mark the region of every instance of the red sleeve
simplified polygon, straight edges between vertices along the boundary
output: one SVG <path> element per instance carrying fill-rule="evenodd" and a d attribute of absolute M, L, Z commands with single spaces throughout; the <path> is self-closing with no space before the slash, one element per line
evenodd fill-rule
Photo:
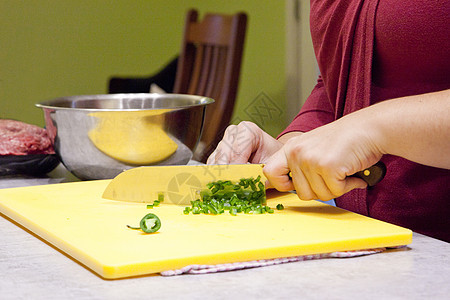
<path fill-rule="evenodd" d="M 333 106 L 329 100 L 321 77 L 319 76 L 317 83 L 299 113 L 283 132 L 278 137 L 278 138 L 287 133 L 297 131 L 306 132 L 331 122 L 335 120 L 335 114 Z"/>

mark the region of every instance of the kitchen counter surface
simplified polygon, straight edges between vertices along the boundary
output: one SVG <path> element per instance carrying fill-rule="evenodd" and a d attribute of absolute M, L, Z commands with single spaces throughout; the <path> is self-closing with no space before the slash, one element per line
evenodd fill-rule
<path fill-rule="evenodd" d="M 448 299 L 450 292 L 450 244 L 418 234 L 414 233 L 412 244 L 402 249 L 389 250 L 383 253 L 353 258 L 325 259 L 290 263 L 273 266 L 212 274 L 200 275 L 183 275 L 171 277 L 164 277 L 156 275 L 116 280 L 104 280 L 64 254 L 1 215 L 0 220 L 0 285 L 1 299 L 149 299 L 153 298 L 166 299 L 285 299 L 294 298 L 306 299 Z M 26 178 L 16 177 L 0 178 L 0 188 L 53 183 L 77 180 L 57 169 L 50 178 Z"/>

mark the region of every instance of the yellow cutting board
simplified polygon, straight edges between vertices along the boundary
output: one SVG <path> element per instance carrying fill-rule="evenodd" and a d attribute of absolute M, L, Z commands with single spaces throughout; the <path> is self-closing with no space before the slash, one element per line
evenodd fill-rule
<path fill-rule="evenodd" d="M 222 215 L 183 215 L 184 206 L 164 204 L 152 209 L 147 209 L 145 204 L 108 200 L 100 197 L 110 180 L 94 181 L 67 183 L 0 190 L 0 212 L 20 224 L 103 277 L 110 279 L 142 275 L 180 268 L 192 264 L 216 264 L 284 257 L 409 244 L 413 238 L 410 230 L 366 217 L 315 201 L 300 201 L 294 193 L 273 193 L 268 195 L 268 205 L 274 207 L 280 202 L 286 208 L 273 214 L 255 215 L 239 214 L 235 217 L 226 213 Z M 149 212 L 157 214 L 162 222 L 161 230 L 153 234 L 145 234 L 140 231 L 128 229 L 126 225 L 139 226 L 140 219 Z"/>

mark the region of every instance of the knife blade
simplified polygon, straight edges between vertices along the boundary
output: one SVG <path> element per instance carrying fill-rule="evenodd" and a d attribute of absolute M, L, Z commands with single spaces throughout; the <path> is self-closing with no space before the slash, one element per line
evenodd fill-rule
<path fill-rule="evenodd" d="M 164 203 L 183 205 L 191 205 L 190 201 L 197 199 L 199 191 L 206 189 L 206 185 L 211 182 L 219 180 L 223 180 L 238 181 L 242 178 L 256 177 L 261 176 L 261 183 L 267 180 L 262 171 L 264 165 L 260 164 L 236 164 L 234 165 L 198 165 L 176 166 L 155 166 L 139 167 L 127 170 L 116 176 L 108 185 L 103 193 L 102 197 L 106 199 L 133 202 L 153 203 L 157 199 L 160 194 L 164 194 Z"/>

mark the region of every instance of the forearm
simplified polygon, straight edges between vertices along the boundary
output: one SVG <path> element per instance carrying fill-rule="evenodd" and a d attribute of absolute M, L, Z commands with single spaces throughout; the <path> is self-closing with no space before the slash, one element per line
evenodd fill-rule
<path fill-rule="evenodd" d="M 450 90 L 437 92 L 394 99 L 382 102 L 360 111 L 359 120 L 374 128 L 373 135 L 374 141 L 381 153 L 399 156 L 415 162 L 431 166 L 450 169 Z"/>

